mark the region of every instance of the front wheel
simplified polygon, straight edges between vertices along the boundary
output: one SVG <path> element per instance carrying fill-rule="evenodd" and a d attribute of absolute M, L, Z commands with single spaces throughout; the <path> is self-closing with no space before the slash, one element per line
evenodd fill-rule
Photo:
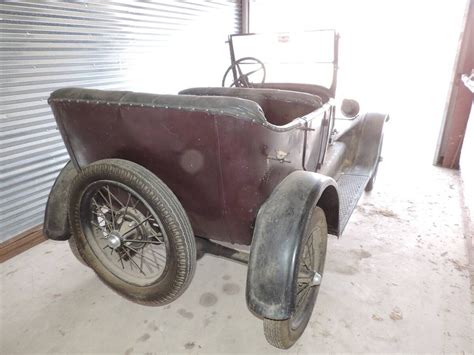
<path fill-rule="evenodd" d="M 196 263 L 196 249 L 194 237 L 190 223 L 183 208 L 174 194 L 158 177 L 140 165 L 128 161 L 116 159 L 108 159 L 93 163 L 82 170 L 73 181 L 70 192 L 69 213 L 72 233 L 80 255 L 88 266 L 94 270 L 101 280 L 119 294 L 137 303 L 148 305 L 163 305 L 169 303 L 181 295 L 188 286 L 193 276 Z"/>
<path fill-rule="evenodd" d="M 307 222 L 305 233 L 299 255 L 297 267 L 298 271 L 294 287 L 295 310 L 289 319 L 283 320 L 278 320 L 264 319 L 264 333 L 267 340 L 270 344 L 278 348 L 284 349 L 288 349 L 297 341 L 304 331 L 310 319 L 314 307 L 321 283 L 324 267 L 327 245 L 327 225 L 324 212 L 320 207 L 315 207 Z"/>

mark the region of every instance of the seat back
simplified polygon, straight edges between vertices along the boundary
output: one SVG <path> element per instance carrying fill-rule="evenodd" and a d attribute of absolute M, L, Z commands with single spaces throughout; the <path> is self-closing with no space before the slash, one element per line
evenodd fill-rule
<path fill-rule="evenodd" d="M 160 109 L 164 109 L 171 113 L 175 111 L 183 113 L 200 113 L 234 117 L 239 119 L 248 120 L 254 122 L 267 123 L 260 107 L 256 102 L 237 97 L 225 96 L 216 97 L 204 96 L 166 95 L 161 95 L 145 93 L 138 93 L 127 91 L 108 91 L 78 88 L 65 88 L 54 91 L 50 96 L 49 101 L 50 104 L 61 102 L 76 102 L 102 104 L 107 105 L 112 110 L 119 106 L 126 106 L 132 109 L 135 107 L 146 107 Z"/>
<path fill-rule="evenodd" d="M 285 125 L 296 119 L 316 110 L 322 106 L 321 100 L 316 96 L 305 93 L 285 90 L 269 89 L 239 88 L 203 87 L 199 88 L 192 88 L 184 90 L 179 93 L 181 95 L 216 96 L 239 98 L 252 101 L 258 104 L 262 109 L 267 121 L 275 125 Z"/>
<path fill-rule="evenodd" d="M 322 103 L 326 103 L 332 98 L 334 98 L 334 96 L 329 89 L 322 86 L 310 84 L 288 83 L 264 83 L 262 84 L 254 84 L 254 87 L 259 88 L 276 89 L 293 91 L 298 92 L 306 93 L 317 96 L 321 101 Z"/>

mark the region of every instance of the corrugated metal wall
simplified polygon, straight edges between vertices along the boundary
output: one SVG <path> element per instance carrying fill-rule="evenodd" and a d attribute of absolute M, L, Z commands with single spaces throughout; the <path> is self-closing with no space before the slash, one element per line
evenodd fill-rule
<path fill-rule="evenodd" d="M 68 157 L 47 102 L 50 92 L 60 87 L 75 86 L 105 89 L 122 89 L 161 93 L 174 93 L 183 88 L 196 85 L 218 85 L 228 61 L 227 48 L 224 42 L 228 34 L 239 32 L 241 20 L 240 0 L 187 1 L 183 0 L 65 1 L 1 1 L 0 6 L 0 69 L 1 73 L 0 112 L 0 243 L 25 230 L 42 223 L 45 204 L 50 189 L 59 170 L 67 162 Z"/>

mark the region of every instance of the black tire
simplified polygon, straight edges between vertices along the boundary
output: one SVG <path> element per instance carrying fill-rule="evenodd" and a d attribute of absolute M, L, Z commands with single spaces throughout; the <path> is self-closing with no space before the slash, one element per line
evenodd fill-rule
<path fill-rule="evenodd" d="M 168 304 L 180 296 L 189 285 L 194 275 L 196 264 L 196 249 L 193 231 L 185 211 L 176 197 L 164 182 L 142 166 L 129 161 L 116 159 L 108 159 L 96 162 L 83 169 L 74 180 L 71 187 L 69 206 L 69 216 L 73 236 L 80 254 L 103 282 L 123 297 L 140 304 L 158 306 Z M 155 252 L 149 248 L 162 248 Z M 108 198 L 103 195 L 109 193 Z"/>
<path fill-rule="evenodd" d="M 68 243 L 72 253 L 77 260 L 83 265 L 88 267 L 87 263 L 85 261 L 81 255 L 77 247 L 77 245 L 73 236 L 70 236 L 69 240 L 68 238 Z"/>
<path fill-rule="evenodd" d="M 264 319 L 264 333 L 267 340 L 271 345 L 281 349 L 288 349 L 298 340 L 303 333 L 309 321 L 316 301 L 320 286 L 309 286 L 309 289 L 299 288 L 297 282 L 299 273 L 304 269 L 304 260 L 306 253 L 306 248 L 312 240 L 313 246 L 313 258 L 314 262 L 313 267 L 316 267 L 319 274 L 322 278 L 323 273 L 327 247 L 327 225 L 324 212 L 320 207 L 315 207 L 312 214 L 309 217 L 305 229 L 305 233 L 297 264 L 298 275 L 295 276 L 295 283 L 294 288 L 296 303 L 295 310 L 291 317 L 285 320 L 278 320 Z M 298 294 L 302 294 L 306 292 L 306 299 L 302 299 L 301 304 L 298 305 Z"/>

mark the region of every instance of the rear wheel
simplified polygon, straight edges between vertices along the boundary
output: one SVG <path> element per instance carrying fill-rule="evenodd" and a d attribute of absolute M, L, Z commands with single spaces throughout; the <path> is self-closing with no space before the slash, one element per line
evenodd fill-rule
<path fill-rule="evenodd" d="M 121 295 L 137 303 L 149 305 L 161 305 L 169 303 L 181 295 L 189 285 L 194 273 L 196 262 L 196 247 L 191 226 L 184 210 L 174 194 L 159 178 L 141 166 L 131 162 L 117 159 L 97 161 L 82 170 L 75 179 L 71 187 L 69 215 L 72 231 L 79 253 L 104 283 Z"/>
<path fill-rule="evenodd" d="M 278 348 L 287 349 L 293 345 L 302 334 L 308 323 L 314 307 L 321 283 L 324 267 L 327 245 L 327 225 L 324 211 L 316 206 L 308 220 L 305 230 L 305 234 L 299 256 L 297 267 L 298 272 L 294 287 L 295 309 L 291 317 L 285 320 L 278 320 L 264 319 L 264 331 L 267 341 L 272 345 Z"/>

